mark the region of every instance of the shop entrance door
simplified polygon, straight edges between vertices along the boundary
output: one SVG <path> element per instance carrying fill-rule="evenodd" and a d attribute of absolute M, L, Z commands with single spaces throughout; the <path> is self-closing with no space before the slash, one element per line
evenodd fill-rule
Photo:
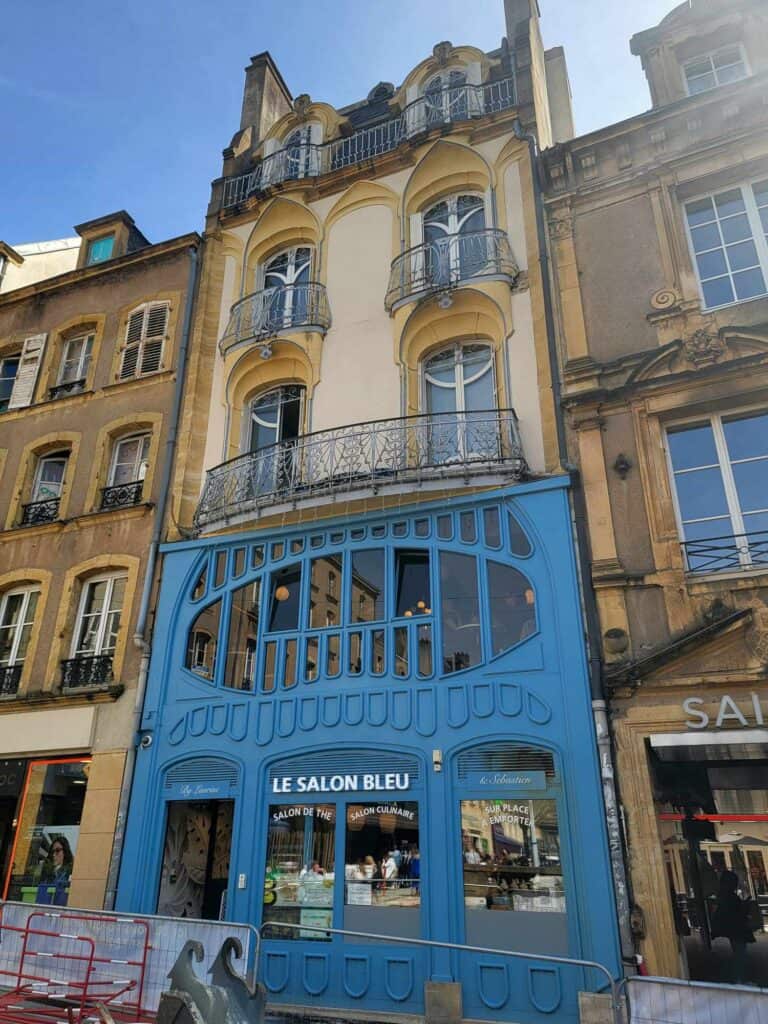
<path fill-rule="evenodd" d="M 768 760 L 707 760 L 704 747 L 690 748 L 699 760 L 683 760 L 678 747 L 676 760 L 664 749 L 652 753 L 658 820 L 675 926 L 690 978 L 699 981 L 768 985 Z M 714 745 L 709 753 L 722 757 L 724 750 Z M 752 752 L 733 750 L 736 755 Z"/>
<path fill-rule="evenodd" d="M 226 909 L 234 809 L 234 800 L 210 800 L 206 801 L 175 801 L 168 804 L 168 811 L 160 888 L 156 913 L 172 917 L 223 920 L 226 916 Z"/>

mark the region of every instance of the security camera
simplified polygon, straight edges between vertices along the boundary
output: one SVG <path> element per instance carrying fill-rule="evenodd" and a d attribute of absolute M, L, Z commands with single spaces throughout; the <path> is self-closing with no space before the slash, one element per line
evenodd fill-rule
<path fill-rule="evenodd" d="M 140 740 L 140 747 L 143 749 L 148 749 L 152 745 L 153 739 L 152 735 L 148 734 L 143 734 Z"/>

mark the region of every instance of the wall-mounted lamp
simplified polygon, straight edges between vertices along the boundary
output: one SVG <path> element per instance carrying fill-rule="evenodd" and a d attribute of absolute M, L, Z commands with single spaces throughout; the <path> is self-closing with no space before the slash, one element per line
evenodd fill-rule
<path fill-rule="evenodd" d="M 281 585 L 276 588 L 275 593 L 275 600 L 282 602 L 288 600 L 290 596 L 290 592 L 288 587 L 284 585 Z"/>

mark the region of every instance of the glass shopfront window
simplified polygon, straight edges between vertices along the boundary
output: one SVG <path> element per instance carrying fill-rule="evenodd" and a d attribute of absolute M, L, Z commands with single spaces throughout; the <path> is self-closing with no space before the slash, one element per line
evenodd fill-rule
<path fill-rule="evenodd" d="M 87 787 L 90 759 L 62 761 L 34 761 L 30 763 L 21 802 L 21 810 L 4 893 L 5 899 L 33 903 L 67 905 L 72 874 L 77 850 L 82 812 Z"/>
<path fill-rule="evenodd" d="M 335 841 L 336 807 L 331 804 L 297 804 L 271 805 L 269 812 L 267 858 L 263 899 L 264 904 L 263 923 L 269 922 L 317 927 L 332 927 L 335 872 Z M 328 937 L 321 932 L 299 928 L 273 927 L 268 928 L 267 936 L 271 938 L 324 940 Z"/>
<path fill-rule="evenodd" d="M 385 906 L 390 907 L 418 907 L 420 903 L 420 864 L 418 804 L 414 802 L 402 803 L 366 804 L 349 804 L 346 811 L 345 905 L 357 907 Z"/>
<path fill-rule="evenodd" d="M 461 801 L 462 854 L 466 934 L 466 942 L 524 952 L 564 954 L 568 951 L 565 891 L 561 859 L 559 827 L 555 801 L 551 799 L 504 798 Z"/>
<path fill-rule="evenodd" d="M 234 810 L 234 801 L 177 801 L 169 804 L 161 879 L 157 908 L 157 914 L 173 917 L 221 920 L 225 917 Z"/>

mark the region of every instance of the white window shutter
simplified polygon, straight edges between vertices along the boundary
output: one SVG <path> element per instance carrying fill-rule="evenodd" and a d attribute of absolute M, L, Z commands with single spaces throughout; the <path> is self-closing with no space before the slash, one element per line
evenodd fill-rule
<path fill-rule="evenodd" d="M 130 314 L 126 334 L 126 344 L 129 345 L 140 341 L 143 333 L 145 311 L 145 307 L 142 307 Z"/>
<path fill-rule="evenodd" d="M 154 305 L 149 307 L 147 318 L 146 335 L 147 338 L 164 338 L 166 333 L 169 307 L 165 304 Z"/>
<path fill-rule="evenodd" d="M 122 355 L 122 360 L 119 375 L 120 379 L 127 379 L 135 376 L 138 362 L 138 357 L 140 346 L 139 344 L 133 344 L 125 348 Z"/>
<path fill-rule="evenodd" d="M 8 409 L 21 408 L 29 405 L 33 402 L 35 388 L 44 351 L 47 334 L 43 333 L 26 338 L 23 344 L 18 369 L 13 388 L 8 404 Z"/>

